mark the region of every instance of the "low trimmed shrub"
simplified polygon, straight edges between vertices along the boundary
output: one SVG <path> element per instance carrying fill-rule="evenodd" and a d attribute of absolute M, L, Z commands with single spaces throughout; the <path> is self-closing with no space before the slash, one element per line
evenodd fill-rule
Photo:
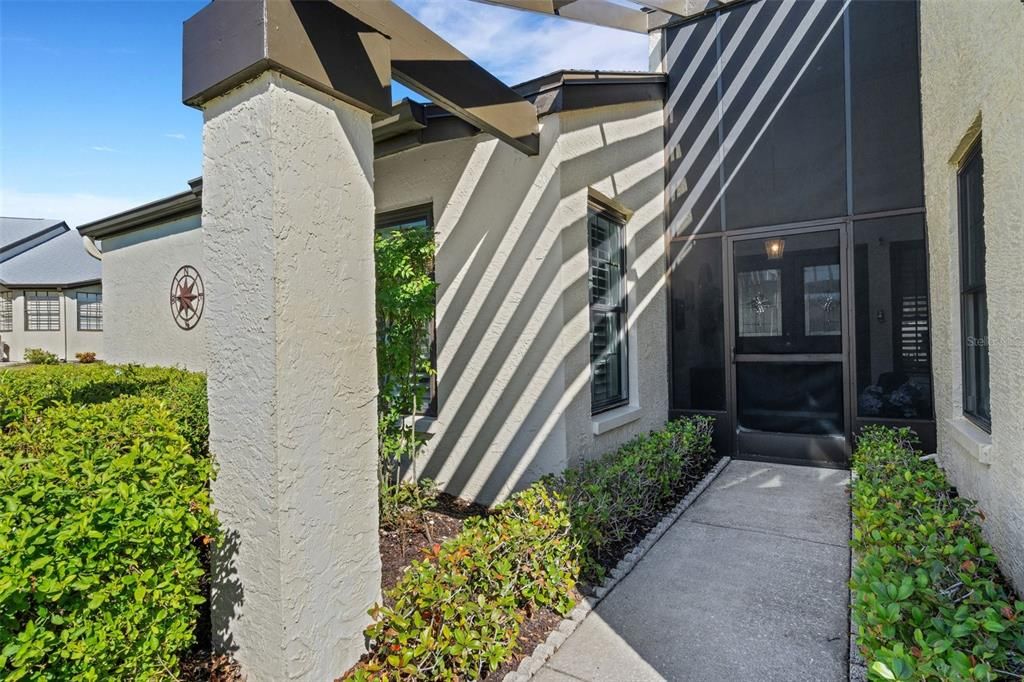
<path fill-rule="evenodd" d="M 0 372 L 0 429 L 39 411 L 61 403 L 90 404 L 106 402 L 120 396 L 141 396 L 158 398 L 167 404 L 182 436 L 188 441 L 196 455 L 206 455 L 209 429 L 205 375 L 174 368 L 90 364 L 84 365 L 38 366 L 15 372 Z"/>
<path fill-rule="evenodd" d="M 0 667 L 6 680 L 92 680 L 172 678 L 181 652 L 192 643 L 203 570 L 193 540 L 217 532 L 207 485 L 213 470 L 208 458 L 195 456 L 167 403 L 151 397 L 128 396 L 91 404 L 54 404 L 46 409 L 22 410 L 18 419 L 7 421 L 0 435 L 0 493 L 5 501 L 0 511 Z"/>
<path fill-rule="evenodd" d="M 625 553 L 661 516 L 705 474 L 713 459 L 711 443 L 713 420 L 706 417 L 691 417 L 670 422 L 664 430 L 638 437 L 615 452 L 557 477 L 548 477 L 495 508 L 493 514 L 469 519 L 458 536 L 436 546 L 424 560 L 415 562 L 387 596 L 392 604 L 370 610 L 375 621 L 365 632 L 372 642 L 369 656 L 351 673 L 354 680 L 403 680 L 476 679 L 496 669 L 513 655 L 524 613 L 546 607 L 564 616 L 574 605 L 571 596 L 580 573 L 592 580 L 603 574 L 605 565 Z"/>
<path fill-rule="evenodd" d="M 26 348 L 24 352 L 24 360 L 29 363 L 43 365 L 53 365 L 58 363 L 58 355 L 39 348 Z"/>
<path fill-rule="evenodd" d="M 572 469 L 548 481 L 550 487 L 560 492 L 567 502 L 574 536 L 581 547 L 582 579 L 596 583 L 603 577 L 606 567 L 614 564 L 696 483 L 704 476 L 713 461 L 714 453 L 711 443 L 714 421 L 711 417 L 696 416 L 670 421 L 663 430 L 639 436 L 616 451 Z"/>
<path fill-rule="evenodd" d="M 92 363 L 96 362 L 96 353 L 89 351 L 83 351 L 75 354 L 76 359 L 79 363 L 86 364 Z"/>
<path fill-rule="evenodd" d="M 353 671 L 353 679 L 423 680 L 476 679 L 500 666 L 514 651 L 524 613 L 545 606 L 564 616 L 575 605 L 571 598 L 578 569 L 576 543 L 572 540 L 565 501 L 538 483 L 495 508 L 493 515 L 470 518 L 457 536 L 434 547 L 429 557 L 415 562 L 388 595 L 393 606 L 375 606 L 371 613 L 375 621 L 365 632 L 372 641 L 370 656 Z"/>
<path fill-rule="evenodd" d="M 871 679 L 897 680 L 1018 679 L 1024 674 L 1024 602 L 1016 601 L 1000 574 L 994 552 L 984 543 L 976 518 L 979 513 L 974 503 L 954 494 L 940 468 L 931 461 L 922 461 L 914 447 L 917 438 L 908 430 L 871 426 L 860 434 L 853 462 L 855 477 L 852 488 L 853 546 L 856 559 L 851 581 L 853 619 L 857 628 L 857 643 L 869 666 Z"/>

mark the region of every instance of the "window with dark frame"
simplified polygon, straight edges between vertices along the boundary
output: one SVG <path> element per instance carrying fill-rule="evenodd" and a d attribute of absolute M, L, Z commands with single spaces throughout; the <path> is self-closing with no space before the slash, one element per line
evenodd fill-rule
<path fill-rule="evenodd" d="M 985 276 L 984 200 L 983 189 L 983 163 L 980 139 L 968 153 L 960 167 L 957 179 L 958 201 L 961 319 L 961 340 L 963 364 L 963 414 L 986 432 L 991 430 L 990 393 L 990 376 L 988 342 L 987 298 Z"/>
<path fill-rule="evenodd" d="M 628 403 L 628 383 L 626 312 L 624 218 L 615 212 L 592 203 L 588 210 L 588 230 L 592 413 L 596 414 Z"/>
<path fill-rule="evenodd" d="M 60 294 L 55 291 L 25 291 L 25 331 L 60 331 Z"/>
<path fill-rule="evenodd" d="M 432 210 L 432 206 L 428 204 L 378 214 L 375 219 L 375 229 L 379 232 L 385 232 L 398 229 L 419 229 L 430 230 L 434 228 Z M 429 322 L 428 337 L 430 365 L 434 372 L 421 380 L 428 386 L 428 398 L 426 406 L 421 412 L 422 416 L 437 417 L 438 400 L 437 395 L 437 373 L 436 318 Z M 432 278 L 435 273 L 431 272 Z"/>
<path fill-rule="evenodd" d="M 9 291 L 2 291 L 0 294 L 0 332 L 13 332 L 13 292 Z"/>
<path fill-rule="evenodd" d="M 79 292 L 77 295 L 77 325 L 79 331 L 102 331 L 103 327 L 102 300 L 102 293 L 94 292 Z"/>

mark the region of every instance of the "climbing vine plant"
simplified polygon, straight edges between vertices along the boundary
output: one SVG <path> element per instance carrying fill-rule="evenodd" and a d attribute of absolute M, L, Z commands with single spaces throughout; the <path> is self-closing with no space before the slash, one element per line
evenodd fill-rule
<path fill-rule="evenodd" d="M 395 525 L 403 509 L 424 507 L 429 503 L 431 483 L 423 480 L 420 485 L 401 483 L 402 465 L 410 466 L 415 474 L 416 460 L 422 449 L 422 441 L 417 437 L 413 415 L 421 412 L 429 397 L 430 378 L 435 371 L 431 364 L 431 326 L 435 311 L 436 284 L 433 275 L 435 245 L 432 232 L 419 226 L 378 232 L 375 237 L 376 278 L 377 348 L 379 386 L 378 413 L 380 511 L 382 524 Z"/>

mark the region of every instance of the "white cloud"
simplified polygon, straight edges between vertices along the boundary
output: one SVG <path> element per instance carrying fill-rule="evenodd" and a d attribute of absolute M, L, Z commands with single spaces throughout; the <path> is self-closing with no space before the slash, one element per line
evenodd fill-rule
<path fill-rule="evenodd" d="M 186 135 L 183 133 L 166 133 L 162 135 L 167 138 L 182 140 L 186 139 Z"/>
<path fill-rule="evenodd" d="M 107 146 L 101 146 L 95 145 L 90 147 L 91 150 L 101 152 L 113 152 L 116 150 L 111 147 Z"/>
<path fill-rule="evenodd" d="M 648 59 L 648 36 L 474 2 L 453 2 L 449 0 L 397 0 L 404 8 L 445 39 L 507 83 L 514 84 L 561 69 L 648 71 Z"/>
<path fill-rule="evenodd" d="M 0 188 L 0 215 L 6 216 L 63 219 L 72 227 L 106 217 L 139 205 L 145 201 L 135 197 L 99 195 L 88 193 L 67 193 L 23 192 L 9 188 Z"/>

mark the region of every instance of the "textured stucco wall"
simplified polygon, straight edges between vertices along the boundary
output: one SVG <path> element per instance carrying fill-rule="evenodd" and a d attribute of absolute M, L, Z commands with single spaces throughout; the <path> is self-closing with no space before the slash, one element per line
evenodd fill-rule
<path fill-rule="evenodd" d="M 104 298 L 104 337 L 106 352 L 105 359 L 111 362 L 129 362 L 147 365 L 179 366 L 198 371 L 206 369 L 205 336 L 207 322 L 204 317 L 192 330 L 182 330 L 173 320 L 169 299 L 172 279 L 180 267 L 188 265 L 194 266 L 205 280 L 207 273 L 203 260 L 200 215 L 192 216 L 105 239 L 102 243 L 103 255 L 102 274 L 106 292 Z"/>
<path fill-rule="evenodd" d="M 234 650 L 250 680 L 329 680 L 343 673 L 365 649 L 362 631 L 369 619 L 365 611 L 380 595 L 376 469 L 376 379 L 373 250 L 373 147 L 369 115 L 280 75 L 267 73 L 208 104 L 204 114 L 203 254 L 207 269 L 206 332 L 212 451 L 219 467 L 212 495 L 229 541 L 215 558 L 214 629 L 222 647 Z"/>
<path fill-rule="evenodd" d="M 77 309 L 77 293 L 82 292 L 101 292 L 101 285 L 92 285 L 59 291 L 61 308 L 60 331 L 27 331 L 25 321 L 25 289 L 12 289 L 13 330 L 9 332 L 0 332 L 0 340 L 6 347 L 5 351 L 11 361 L 19 362 L 24 359 L 25 348 L 39 348 L 55 354 L 61 359 L 74 361 L 76 352 L 95 352 L 100 359 L 105 359 L 103 332 L 78 330 Z"/>
<path fill-rule="evenodd" d="M 930 266 L 936 411 L 940 460 L 961 493 L 978 500 L 986 516 L 983 529 L 1017 588 L 1024 589 L 1024 282 L 1020 271 L 1024 258 L 1024 5 L 1015 0 L 992 0 L 970 3 L 953 0 L 925 0 L 921 5 L 922 98 L 925 181 Z M 955 188 L 956 166 L 979 128 L 983 136 L 986 262 L 992 397 L 992 431 L 990 439 L 962 417 L 957 210 Z"/>
<path fill-rule="evenodd" d="M 643 103 L 548 116 L 542 120 L 541 153 L 529 158 L 486 136 L 425 146 L 377 161 L 375 187 L 378 212 L 431 202 L 437 231 L 438 327 L 438 413 L 425 456 L 417 463 L 418 475 L 434 478 L 450 492 L 492 503 L 546 473 L 560 471 L 571 462 L 609 449 L 640 431 L 659 427 L 667 417 L 665 306 L 662 279 L 664 273 L 661 109 L 659 103 Z M 623 410 L 632 421 L 595 438 L 590 412 L 586 231 L 588 186 L 635 212 L 627 226 L 631 325 L 630 352 L 633 405 Z"/>

